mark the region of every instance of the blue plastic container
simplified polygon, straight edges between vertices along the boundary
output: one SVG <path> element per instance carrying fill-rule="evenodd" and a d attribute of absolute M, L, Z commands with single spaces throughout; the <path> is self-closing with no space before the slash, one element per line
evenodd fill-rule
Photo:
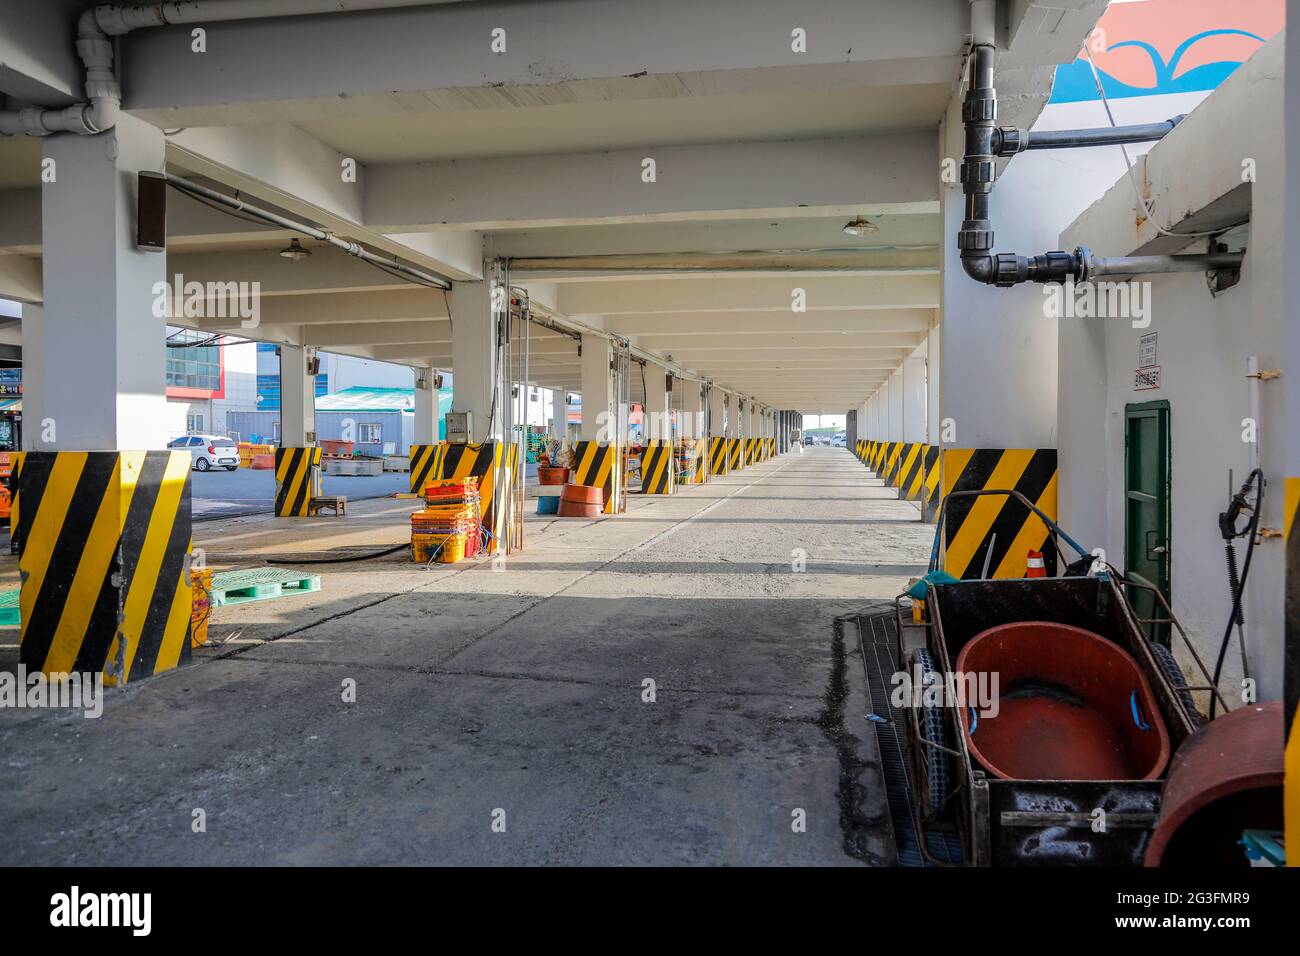
<path fill-rule="evenodd" d="M 541 515 L 558 514 L 558 510 L 560 498 L 557 494 L 552 496 L 539 496 L 537 499 L 537 514 Z"/>

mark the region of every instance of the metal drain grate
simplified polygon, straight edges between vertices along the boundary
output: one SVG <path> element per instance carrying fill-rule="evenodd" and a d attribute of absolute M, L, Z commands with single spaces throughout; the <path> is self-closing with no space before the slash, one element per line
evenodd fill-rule
<path fill-rule="evenodd" d="M 900 670 L 897 658 L 897 631 L 892 602 L 857 617 L 860 645 L 873 713 L 891 718 L 889 723 L 872 722 L 876 732 L 887 799 L 894 831 L 900 865 L 906 867 L 925 867 L 930 865 L 920 852 L 919 840 L 914 820 L 914 801 L 905 752 L 904 714 L 890 705 L 889 676 Z M 961 845 L 955 835 L 931 832 L 928 837 L 928 850 L 935 859 L 959 864 L 962 859 Z"/>

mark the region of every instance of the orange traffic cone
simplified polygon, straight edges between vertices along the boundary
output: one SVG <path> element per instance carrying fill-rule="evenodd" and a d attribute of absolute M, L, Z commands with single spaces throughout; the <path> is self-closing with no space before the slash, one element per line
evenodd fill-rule
<path fill-rule="evenodd" d="M 1031 549 L 1027 555 L 1027 569 L 1026 578 L 1046 578 L 1046 573 L 1044 559 L 1042 553 Z"/>

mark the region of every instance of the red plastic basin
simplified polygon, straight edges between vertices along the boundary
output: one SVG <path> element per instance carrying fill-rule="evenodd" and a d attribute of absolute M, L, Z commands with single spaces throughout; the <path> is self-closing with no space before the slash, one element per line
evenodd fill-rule
<path fill-rule="evenodd" d="M 1094 633 L 1072 626 L 1042 622 L 1021 622 L 997 626 L 978 635 L 963 648 L 956 663 L 959 718 L 972 756 L 993 774 L 1004 779 L 1057 780 L 1092 780 L 1157 779 L 1163 773 L 1170 755 L 1169 737 L 1150 686 L 1134 659 L 1120 647 Z M 977 714 L 974 734 L 968 695 L 970 675 L 998 674 L 998 715 Z"/>

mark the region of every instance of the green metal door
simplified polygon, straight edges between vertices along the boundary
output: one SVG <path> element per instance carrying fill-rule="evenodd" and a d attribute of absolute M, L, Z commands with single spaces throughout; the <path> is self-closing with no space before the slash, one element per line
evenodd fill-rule
<path fill-rule="evenodd" d="M 1170 407 L 1167 400 L 1126 405 L 1125 413 L 1125 571 L 1157 587 L 1166 599 L 1170 601 Z M 1156 611 L 1156 600 L 1151 593 L 1140 588 L 1132 588 L 1129 595 L 1139 618 L 1161 618 L 1165 614 Z M 1169 640 L 1168 625 L 1151 624 L 1146 626 L 1151 638 L 1167 644 Z"/>

